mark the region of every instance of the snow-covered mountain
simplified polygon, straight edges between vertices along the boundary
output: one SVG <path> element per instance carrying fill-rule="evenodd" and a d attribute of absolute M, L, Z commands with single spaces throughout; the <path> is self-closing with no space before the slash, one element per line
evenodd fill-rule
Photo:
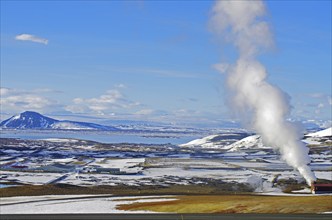
<path fill-rule="evenodd" d="M 59 122 L 59 121 L 42 115 L 36 112 L 27 111 L 17 115 L 13 116 L 10 118 L 1 122 L 0 127 L 5 128 L 27 129 L 37 129 L 35 128 L 43 129 L 48 129 L 52 127 L 55 123 Z"/>
<path fill-rule="evenodd" d="M 264 145 L 262 139 L 260 135 L 252 135 L 248 136 L 248 134 L 244 133 L 225 133 L 223 134 L 211 135 L 198 139 L 193 140 L 187 143 L 179 145 L 181 147 L 195 148 L 216 149 L 229 152 L 235 152 L 251 150 L 262 150 L 262 151 L 271 149 L 271 147 Z M 305 135 L 302 141 L 307 144 L 314 145 L 322 145 L 327 146 L 331 144 L 332 140 L 332 127 L 316 132 Z"/>
<path fill-rule="evenodd" d="M 324 146 L 331 146 L 332 142 L 332 127 L 329 128 L 308 134 L 306 134 L 303 140 L 306 143 L 310 145 L 314 145 L 319 146 L 317 145 Z"/>
<path fill-rule="evenodd" d="M 332 127 L 316 132 L 307 134 L 304 136 L 311 137 L 327 137 L 332 136 Z"/>
<path fill-rule="evenodd" d="M 228 151 L 232 152 L 249 149 L 269 149 L 272 147 L 265 146 L 262 141 L 262 139 L 260 135 L 252 135 L 238 141 L 232 144 L 227 146 L 227 147 L 229 150 Z"/>
<path fill-rule="evenodd" d="M 299 121 L 301 121 L 302 125 L 308 130 L 313 130 L 313 131 L 317 130 L 324 129 L 328 128 L 332 126 L 332 120 L 322 120 L 306 119 L 298 120 Z"/>
<path fill-rule="evenodd" d="M 229 150 L 230 148 L 229 146 L 234 143 L 235 143 L 239 140 L 243 139 L 243 138 L 248 136 L 248 134 L 244 133 L 224 133 L 222 134 L 212 135 L 208 136 L 198 139 L 196 139 L 187 143 L 179 145 L 179 146 L 184 147 L 192 147 L 207 148 L 216 149 Z"/>
<path fill-rule="evenodd" d="M 182 147 L 194 147 L 203 148 L 218 149 L 223 150 L 229 152 L 236 152 L 246 150 L 256 150 L 260 149 L 262 150 L 267 149 L 271 149 L 271 147 L 263 145 L 262 139 L 260 135 L 254 135 L 248 136 L 248 134 L 242 133 L 243 134 L 237 133 L 239 134 L 224 134 L 212 135 L 191 141 L 187 143 L 180 145 Z"/>
<path fill-rule="evenodd" d="M 42 115 L 36 112 L 27 111 L 17 115 L 13 116 L 10 118 L 1 122 L 0 124 L 0 128 L 21 129 L 47 129 L 70 130 L 102 130 L 111 131 L 118 130 L 117 128 L 110 126 L 105 126 L 97 124 L 91 123 L 81 122 L 62 120 L 58 120 L 48 117 Z"/>
<path fill-rule="evenodd" d="M 192 147 L 199 146 L 205 148 L 214 148 L 218 147 L 218 144 L 212 140 L 220 135 L 211 135 L 209 136 L 198 139 L 193 140 L 187 143 L 179 145 L 179 146 L 184 147 Z"/>

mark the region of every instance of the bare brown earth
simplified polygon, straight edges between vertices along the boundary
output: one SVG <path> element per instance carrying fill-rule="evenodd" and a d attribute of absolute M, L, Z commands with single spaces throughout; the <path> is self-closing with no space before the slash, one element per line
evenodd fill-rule
<path fill-rule="evenodd" d="M 188 185 L 175 185 L 166 187 L 158 186 L 128 186 L 124 185 L 114 186 L 102 186 L 86 187 L 63 184 L 57 184 L 53 185 L 27 185 L 5 188 L 0 189 L 0 197 L 19 196 L 56 195 L 102 194 L 111 194 L 116 196 L 129 195 L 154 195 L 158 196 L 163 195 L 175 195 L 171 197 L 178 199 L 173 201 L 138 203 L 118 206 L 122 210 L 144 210 L 158 212 L 187 213 L 318 213 L 332 211 L 332 196 L 295 196 L 263 196 L 253 195 L 252 193 L 243 191 L 231 192 L 216 186 Z"/>
<path fill-rule="evenodd" d="M 332 196 L 268 196 L 246 195 L 218 195 L 216 196 L 176 196 L 177 200 L 160 202 L 137 203 L 122 205 L 118 207 L 118 209 L 135 211 L 139 210 L 159 212 L 178 213 L 319 213 L 332 211 Z"/>
<path fill-rule="evenodd" d="M 0 189 L 0 197 L 21 196 L 55 195 L 63 195 L 92 194 L 102 194 L 125 195 L 215 195 L 230 194 L 243 193 L 241 194 L 250 193 L 245 186 L 239 186 L 236 191 L 230 191 L 231 184 L 226 184 L 222 186 L 204 185 L 181 185 L 159 186 L 130 186 L 126 185 L 110 186 L 107 185 L 103 186 L 92 186 L 88 187 L 78 186 L 66 184 L 49 184 L 47 185 L 25 185 L 13 187 L 3 188 Z"/>
<path fill-rule="evenodd" d="M 85 186 L 81 186 L 66 184 L 57 184 L 35 185 L 22 185 L 4 188 L 0 188 L 0 197 L 21 196 L 57 195 L 68 195 L 91 194 L 110 194 L 122 196 L 139 195 L 234 195 L 238 194 L 245 195 L 251 195 L 253 190 L 251 187 L 245 184 L 237 183 L 219 183 L 211 181 L 209 184 L 200 184 L 178 185 L 177 184 L 165 186 L 155 185 L 132 186 L 122 184 L 114 186 L 107 185 Z M 293 190 L 300 190 L 306 188 L 306 185 L 297 183 L 296 180 L 294 183 L 289 180 L 279 180 L 277 184 L 282 188 L 284 193 L 292 193 Z M 332 181 L 324 180 L 318 180 L 318 183 L 332 183 Z M 16 183 L 9 183 L 15 185 Z"/>

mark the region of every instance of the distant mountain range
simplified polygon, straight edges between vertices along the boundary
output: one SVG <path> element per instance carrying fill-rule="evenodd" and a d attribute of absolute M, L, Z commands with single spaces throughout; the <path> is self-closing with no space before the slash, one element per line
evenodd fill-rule
<path fill-rule="evenodd" d="M 13 116 L 5 120 L 0 123 L 0 129 L 17 129 L 24 130 L 22 129 L 51 130 L 78 130 L 88 131 L 86 130 L 95 131 L 116 131 L 141 132 L 182 133 L 198 133 L 202 134 L 204 133 L 208 134 L 211 130 L 207 127 L 201 126 L 197 127 L 179 126 L 171 124 L 157 122 L 143 121 L 118 120 L 110 121 L 111 120 L 100 122 L 106 125 L 86 122 L 80 122 L 73 120 L 59 120 L 45 116 L 39 113 L 31 111 L 26 111 L 18 115 Z M 213 145 L 225 145 L 225 138 L 211 136 L 204 138 L 203 142 L 207 141 L 203 146 Z M 226 138 L 227 142 L 233 142 L 239 139 L 238 135 L 233 137 Z M 312 127 L 307 131 L 312 132 L 322 130 L 318 125 L 316 129 Z M 221 129 L 229 128 L 233 131 L 232 126 L 226 126 Z M 190 145 L 194 145 L 198 143 L 187 143 Z M 235 130 L 242 132 L 242 129 L 236 130 Z M 219 138 L 221 142 L 217 144 Z M 225 125 L 222 121 L 220 124 Z M 331 133 L 330 129 L 329 133 Z"/>
<path fill-rule="evenodd" d="M 210 135 L 202 138 L 193 140 L 187 143 L 179 145 L 180 147 L 195 148 L 218 149 L 222 149 L 229 152 L 234 152 L 246 150 L 250 149 L 261 150 L 266 150 L 272 148 L 263 144 L 262 139 L 260 135 L 251 135 L 246 133 L 240 134 L 242 133 L 226 133 L 224 134 Z M 307 144 L 319 146 L 330 146 L 332 141 L 331 136 L 332 138 L 332 127 L 324 129 L 317 132 L 309 133 L 305 135 L 302 141 Z"/>
<path fill-rule="evenodd" d="M 93 123 L 81 122 L 65 120 L 58 120 L 48 117 L 42 115 L 36 112 L 31 111 L 27 111 L 17 115 L 13 116 L 8 119 L 1 122 L 0 124 L 0 128 L 19 129 L 45 129 L 68 130 L 91 130 L 112 131 L 121 130 L 111 126 L 106 126 Z"/>
<path fill-rule="evenodd" d="M 47 117 L 39 113 L 31 111 L 26 111 L 18 115 L 13 116 L 5 120 L 0 123 L 0 129 L 11 129 L 26 130 L 30 129 L 39 130 L 72 130 L 81 131 L 79 130 L 88 131 L 107 131 L 140 132 L 171 132 L 175 133 L 182 132 L 186 133 L 191 132 L 201 132 L 201 129 L 187 128 L 177 127 L 169 125 L 157 124 L 154 125 L 147 122 L 144 123 L 134 124 L 134 120 L 131 124 L 122 125 L 121 123 L 114 123 L 114 125 L 104 125 L 93 123 L 73 121 L 71 120 L 58 120 L 53 118 Z"/>

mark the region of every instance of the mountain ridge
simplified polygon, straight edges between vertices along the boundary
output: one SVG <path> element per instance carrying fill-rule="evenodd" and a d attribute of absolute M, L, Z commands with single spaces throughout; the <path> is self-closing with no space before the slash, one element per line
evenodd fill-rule
<path fill-rule="evenodd" d="M 98 124 L 85 122 L 81 122 L 66 120 L 59 120 L 48 117 L 41 114 L 37 112 L 31 111 L 26 111 L 18 115 L 15 115 L 5 120 L 0 123 L 0 128 L 15 129 L 36 129 L 40 130 L 44 129 L 63 130 L 92 130 L 115 131 L 120 129 L 111 126 L 106 126 Z"/>

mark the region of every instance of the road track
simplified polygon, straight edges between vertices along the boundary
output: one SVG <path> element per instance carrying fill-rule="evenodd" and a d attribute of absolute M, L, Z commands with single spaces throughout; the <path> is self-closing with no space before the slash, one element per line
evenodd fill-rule
<path fill-rule="evenodd" d="M 332 220 L 332 214 L 40 214 L 42 215 L 34 214 L 7 214 L 5 215 L 0 215 L 0 220 L 18 220 L 35 219 L 37 220 L 42 219 L 55 220 L 53 219 L 70 220 L 100 219 L 117 220 L 137 220 L 141 219 L 146 220 L 220 220 L 243 220 L 241 219 L 250 220 L 317 220 Z"/>

